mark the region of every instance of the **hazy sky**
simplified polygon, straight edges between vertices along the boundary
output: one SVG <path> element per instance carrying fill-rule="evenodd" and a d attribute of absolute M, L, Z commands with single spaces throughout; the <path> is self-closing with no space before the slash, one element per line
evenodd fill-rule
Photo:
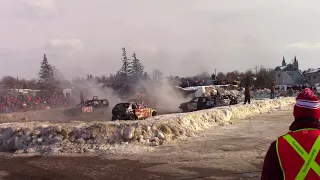
<path fill-rule="evenodd" d="M 203 71 L 214 72 L 215 67 L 219 71 L 243 70 L 259 65 L 272 68 L 280 64 L 284 55 L 289 62 L 296 54 L 300 64 L 301 69 L 314 68 L 320 67 L 320 1 L 311 0 L 214 0 L 53 0 L 0 0 L 0 76 L 9 75 L 29 78 L 36 77 L 44 53 L 46 53 L 50 62 L 57 67 L 68 77 L 90 73 L 97 75 L 114 73 L 121 67 L 121 47 L 125 46 L 130 56 L 134 51 L 148 71 L 159 68 L 167 75 L 193 75 Z"/>

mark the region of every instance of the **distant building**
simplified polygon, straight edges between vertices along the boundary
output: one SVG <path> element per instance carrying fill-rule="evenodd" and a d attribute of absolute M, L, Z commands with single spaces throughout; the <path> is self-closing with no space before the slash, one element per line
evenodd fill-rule
<path fill-rule="evenodd" d="M 318 69 L 308 69 L 308 70 L 303 72 L 303 74 L 307 81 L 311 86 L 315 86 L 313 85 L 318 84 L 320 83 L 320 68 L 316 68 Z"/>
<path fill-rule="evenodd" d="M 296 56 L 295 56 L 292 63 L 287 64 L 284 57 L 283 56 L 282 64 L 281 66 L 277 66 L 275 69 L 276 83 L 276 85 L 288 85 L 292 86 L 297 85 L 303 85 L 307 84 L 307 82 L 301 71 L 299 69 L 299 64 L 297 59 Z"/>

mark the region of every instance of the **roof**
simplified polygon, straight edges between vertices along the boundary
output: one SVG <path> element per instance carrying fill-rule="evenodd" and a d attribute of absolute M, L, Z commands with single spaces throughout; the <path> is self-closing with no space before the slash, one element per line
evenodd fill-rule
<path fill-rule="evenodd" d="M 309 74 L 313 73 L 320 72 L 320 68 L 315 68 L 317 69 L 309 69 L 303 72 L 305 74 Z"/>
<path fill-rule="evenodd" d="M 285 66 L 277 66 L 275 69 L 275 71 L 299 71 L 295 68 L 294 67 L 292 64 L 289 64 Z"/>
<path fill-rule="evenodd" d="M 276 69 L 278 68 L 278 69 L 282 70 L 286 68 L 288 66 L 277 66 Z"/>

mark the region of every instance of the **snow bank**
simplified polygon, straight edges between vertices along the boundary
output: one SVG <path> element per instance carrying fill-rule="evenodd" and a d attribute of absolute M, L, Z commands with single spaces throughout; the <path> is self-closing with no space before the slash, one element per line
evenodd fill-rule
<path fill-rule="evenodd" d="M 42 122 L 16 123 L 8 123 L 0 124 L 0 151 L 12 151 L 18 153 L 31 153 L 35 152 L 46 153 L 71 153 L 94 152 L 104 151 L 117 148 L 123 147 L 132 145 L 128 143 L 136 143 L 146 145 L 161 145 L 164 141 L 173 140 L 182 136 L 192 136 L 194 132 L 214 126 L 221 125 L 234 122 L 236 120 L 263 113 L 271 110 L 280 106 L 287 105 L 294 103 L 294 98 L 283 98 L 279 99 L 254 101 L 251 105 L 237 105 L 217 108 L 188 113 L 170 114 L 153 117 L 144 121 L 99 122 L 83 123 L 84 122 L 62 123 L 46 123 Z"/>

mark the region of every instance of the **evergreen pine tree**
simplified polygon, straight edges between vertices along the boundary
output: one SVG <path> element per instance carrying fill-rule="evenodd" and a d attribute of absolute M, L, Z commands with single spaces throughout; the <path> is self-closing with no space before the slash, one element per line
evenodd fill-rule
<path fill-rule="evenodd" d="M 131 67 L 130 77 L 131 76 L 133 80 L 137 80 L 143 77 L 144 73 L 144 67 L 140 62 L 138 58 L 136 57 L 136 53 L 134 52 L 132 56 L 133 57 Z"/>
<path fill-rule="evenodd" d="M 43 84 L 47 84 L 53 81 L 54 79 L 53 74 L 53 70 L 47 59 L 46 54 L 44 54 L 43 61 L 42 59 L 41 66 L 39 74 L 39 82 Z"/>
<path fill-rule="evenodd" d="M 131 66 L 130 59 L 127 58 L 127 53 L 125 47 L 123 47 L 122 50 L 123 51 L 122 56 L 122 66 L 120 70 L 119 70 L 117 74 L 121 76 L 120 77 L 124 79 L 124 80 L 128 80 L 128 78 L 131 72 Z"/>

